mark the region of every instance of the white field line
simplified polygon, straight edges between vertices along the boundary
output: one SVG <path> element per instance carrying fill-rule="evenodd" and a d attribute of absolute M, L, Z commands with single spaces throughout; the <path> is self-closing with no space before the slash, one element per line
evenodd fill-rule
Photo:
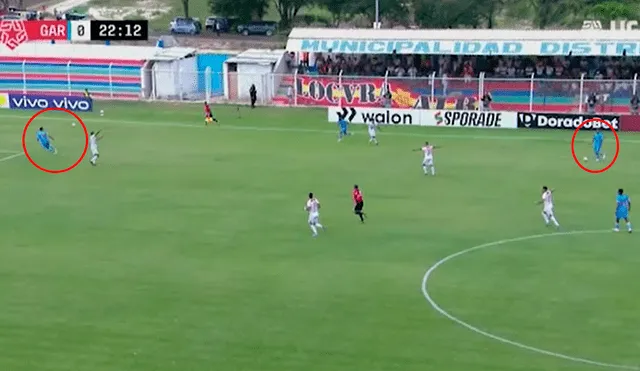
<path fill-rule="evenodd" d="M 459 318 L 454 316 L 444 309 L 434 300 L 429 292 L 429 285 L 431 276 L 436 269 L 445 263 L 456 258 L 471 252 L 505 244 L 529 240 L 560 236 L 589 234 L 612 233 L 611 230 L 592 230 L 588 231 L 574 231 L 532 235 L 522 237 L 500 240 L 471 247 L 457 252 L 443 258 L 438 261 L 429 268 L 423 277 L 421 289 L 424 297 L 433 309 L 443 316 L 455 323 L 469 330 L 487 338 L 528 351 L 573 362 L 613 369 L 636 371 L 640 370 L 638 366 L 609 363 L 564 354 L 528 345 L 499 336 L 470 324 Z"/>
<path fill-rule="evenodd" d="M 410 137 L 448 138 L 461 139 L 484 140 L 521 140 L 526 141 L 530 140 L 545 141 L 553 141 L 570 142 L 569 134 L 566 138 L 537 136 L 491 135 L 447 134 L 442 134 L 406 132 L 386 132 L 383 125 L 382 135 Z M 136 126 L 190 128 L 199 128 L 206 129 L 204 125 L 170 122 L 153 122 L 135 121 L 93 117 L 86 119 L 92 125 L 95 123 L 103 123 L 113 125 Z M 229 130 L 267 132 L 283 132 L 306 133 L 331 134 L 336 134 L 338 128 L 330 130 L 295 128 L 289 128 L 262 126 L 229 126 L 222 123 L 217 127 L 223 130 Z M 14 115 L 2 115 L 1 118 L 20 119 L 27 120 L 29 117 Z M 621 139 L 620 143 L 640 143 L 640 139 L 636 140 L 632 139 Z M 69 118 L 55 117 L 51 117 L 47 120 L 64 121 L 69 121 Z M 327 122 L 328 126 L 334 127 L 334 124 Z M 465 130 L 461 128 L 452 128 L 452 130 Z M 502 132 L 509 132 L 508 128 Z M 362 125 L 356 124 L 356 126 L 364 126 Z"/>
<path fill-rule="evenodd" d="M 10 160 L 14 158 L 16 158 L 25 154 L 21 152 L 22 153 L 15 153 L 11 155 L 4 157 L 0 157 L 0 162 L 2 162 Z"/>

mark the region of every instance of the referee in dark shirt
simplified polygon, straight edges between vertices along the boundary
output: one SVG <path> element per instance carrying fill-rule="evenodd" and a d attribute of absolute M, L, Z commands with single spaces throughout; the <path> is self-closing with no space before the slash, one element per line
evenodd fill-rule
<path fill-rule="evenodd" d="M 354 212 L 360 219 L 362 223 L 364 223 L 365 215 L 364 211 L 363 213 L 363 208 L 364 204 L 363 197 L 359 189 L 358 185 L 354 185 L 354 188 L 352 194 L 353 200 L 355 205 L 354 208 Z"/>

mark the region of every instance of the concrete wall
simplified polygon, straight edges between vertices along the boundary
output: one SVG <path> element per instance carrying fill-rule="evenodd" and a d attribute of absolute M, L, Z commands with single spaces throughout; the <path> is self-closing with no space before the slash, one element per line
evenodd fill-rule
<path fill-rule="evenodd" d="M 197 58 L 198 83 L 197 87 L 199 92 L 205 92 L 205 88 L 206 84 L 205 79 L 205 71 L 207 67 L 211 67 L 211 87 L 213 96 L 221 96 L 224 94 L 223 81 L 224 81 L 223 68 L 224 62 L 229 58 L 233 56 L 233 54 L 225 54 L 208 53 L 204 54 L 198 54 L 196 58 Z"/>

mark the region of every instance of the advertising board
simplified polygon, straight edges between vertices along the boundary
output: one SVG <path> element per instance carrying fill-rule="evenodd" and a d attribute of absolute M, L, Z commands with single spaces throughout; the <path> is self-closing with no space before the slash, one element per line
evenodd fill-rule
<path fill-rule="evenodd" d="M 62 108 L 73 111 L 82 112 L 89 112 L 93 110 L 92 100 L 88 98 L 77 96 L 33 95 L 35 94 L 15 94 L 9 93 L 0 98 L 0 107 L 16 110 L 40 110 L 50 108 Z"/>
<path fill-rule="evenodd" d="M 540 113 L 530 112 L 519 112 L 517 115 L 517 128 L 540 129 L 569 130 L 575 130 L 583 121 L 595 118 L 601 119 L 607 121 L 616 131 L 620 130 L 620 116 L 612 115 L 595 115 L 573 114 Z M 595 130 L 599 129 L 606 130 L 610 130 L 608 126 L 595 122 L 590 122 L 581 127 L 581 130 Z"/>
<path fill-rule="evenodd" d="M 513 112 L 504 112 L 460 110 L 435 110 L 401 109 L 369 108 L 355 107 L 328 107 L 328 122 L 336 122 L 343 117 L 352 124 L 366 124 L 373 123 L 379 125 L 399 125 L 445 127 L 468 128 L 488 128 L 497 129 L 504 128 L 513 129 L 517 128 L 517 114 Z"/>

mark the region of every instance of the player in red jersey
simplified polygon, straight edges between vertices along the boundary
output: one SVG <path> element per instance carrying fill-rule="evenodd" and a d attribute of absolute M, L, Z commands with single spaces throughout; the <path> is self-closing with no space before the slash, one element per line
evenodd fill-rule
<path fill-rule="evenodd" d="M 363 224 L 364 222 L 365 216 L 366 216 L 363 210 L 364 203 L 362 194 L 358 186 L 359 185 L 354 185 L 352 196 L 355 205 L 354 208 L 354 212 L 360 219 Z"/>
<path fill-rule="evenodd" d="M 218 122 L 218 120 L 213 117 L 211 109 L 208 103 L 205 100 L 204 105 L 205 121 L 205 125 L 207 125 L 212 122 Z"/>

